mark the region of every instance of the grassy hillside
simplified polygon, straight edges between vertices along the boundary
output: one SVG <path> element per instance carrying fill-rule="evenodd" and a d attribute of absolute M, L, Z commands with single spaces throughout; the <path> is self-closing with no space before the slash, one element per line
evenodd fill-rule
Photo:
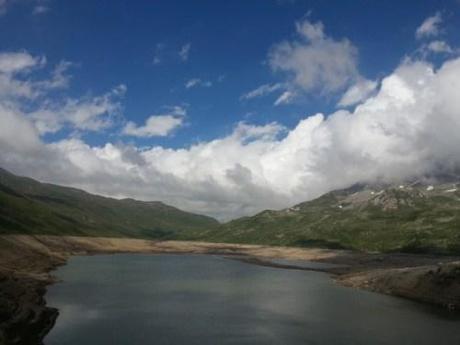
<path fill-rule="evenodd" d="M 315 200 L 307 202 L 279 211 L 264 211 L 254 216 L 237 219 L 223 225 L 217 230 L 201 230 L 184 233 L 179 236 L 184 239 L 203 238 L 209 241 L 224 242 L 257 243 L 274 245 L 346 248 L 369 251 L 394 251 L 417 252 L 460 253 L 460 192 L 454 183 L 433 185 L 415 184 L 408 186 L 358 186 L 345 190 L 330 192 Z"/>
<path fill-rule="evenodd" d="M 0 169 L 0 233 L 12 233 L 99 236 L 194 240 L 293 246 L 345 248 L 369 251 L 388 251 L 460 253 L 460 190 L 455 182 L 434 185 L 416 184 L 401 186 L 381 186 L 363 185 L 328 193 L 317 199 L 278 211 L 266 210 L 254 216 L 237 219 L 221 225 L 212 218 L 185 212 L 159 202 L 145 202 L 128 199 L 119 200 L 93 195 L 77 189 L 41 183 L 31 179 L 17 176 Z"/>
<path fill-rule="evenodd" d="M 215 219 L 182 211 L 178 209 L 159 202 L 145 202 L 128 199 L 119 200 L 93 195 L 81 190 L 49 184 L 40 183 L 32 179 L 16 176 L 0 168 L 0 233 L 50 234 L 63 235 L 104 236 L 151 238 L 172 238 L 182 231 L 201 230 L 215 227 L 218 223 Z"/>

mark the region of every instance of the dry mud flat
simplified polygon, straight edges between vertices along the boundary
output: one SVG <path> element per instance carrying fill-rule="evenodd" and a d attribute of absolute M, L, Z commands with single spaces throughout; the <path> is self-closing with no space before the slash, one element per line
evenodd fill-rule
<path fill-rule="evenodd" d="M 44 298 L 47 285 L 54 282 L 51 272 L 58 266 L 64 264 L 71 255 L 83 255 L 121 253 L 142 253 L 146 254 L 175 253 L 210 254 L 229 256 L 252 263 L 283 268 L 310 269 L 287 264 L 278 264 L 272 259 L 305 260 L 339 265 L 328 268 L 313 269 L 334 274 L 337 281 L 344 285 L 356 288 L 363 288 L 378 292 L 395 295 L 454 309 L 460 309 L 460 258 L 394 254 L 366 254 L 347 251 L 249 245 L 172 241 L 153 241 L 129 239 L 12 235 L 0 236 L 0 344 L 40 344 L 42 339 L 54 324 L 58 311 L 52 308 L 47 307 Z"/>

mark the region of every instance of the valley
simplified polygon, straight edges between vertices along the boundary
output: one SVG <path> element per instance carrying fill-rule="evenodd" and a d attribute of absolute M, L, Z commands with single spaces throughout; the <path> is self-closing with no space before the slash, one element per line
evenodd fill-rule
<path fill-rule="evenodd" d="M 328 273 L 340 285 L 406 298 L 451 310 L 460 310 L 460 255 L 459 246 L 460 196 L 456 182 L 426 183 L 419 182 L 405 185 L 357 185 L 347 189 L 330 192 L 316 199 L 279 211 L 268 210 L 251 217 L 245 217 L 221 224 L 212 218 L 183 211 L 159 202 L 146 202 L 129 199 L 118 200 L 90 194 L 77 189 L 42 183 L 0 170 L 0 316 L 1 341 L 7 344 L 22 344 L 39 343 L 54 323 L 59 311 L 47 306 L 45 296 L 47 286 L 54 283 L 53 270 L 64 264 L 73 256 L 126 253 L 151 254 L 202 254 L 222 256 L 249 263 L 282 269 L 309 270 Z M 299 261 L 333 265 L 326 268 L 303 267 L 295 262 Z"/>
<path fill-rule="evenodd" d="M 46 287 L 56 282 L 53 276 L 53 270 L 66 263 L 71 256 L 126 253 L 151 254 L 199 254 L 223 256 L 255 264 L 283 269 L 312 270 L 298 266 L 295 261 L 326 263 L 333 264 L 332 268 L 312 269 L 330 274 L 339 284 L 402 297 L 454 310 L 460 308 L 460 257 L 398 254 L 368 254 L 345 250 L 315 249 L 253 245 L 174 241 L 156 241 L 133 239 L 58 236 L 0 235 L 0 302 L 2 312 L 0 320 L 0 344 L 22 344 L 39 343 L 52 327 L 58 314 L 58 310 L 47 307 L 45 299 Z M 293 260 L 292 264 L 287 263 L 279 264 L 275 259 Z"/>

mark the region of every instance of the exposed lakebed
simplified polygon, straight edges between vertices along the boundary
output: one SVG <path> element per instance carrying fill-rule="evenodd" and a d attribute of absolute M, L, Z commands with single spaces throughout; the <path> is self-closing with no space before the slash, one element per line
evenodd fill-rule
<path fill-rule="evenodd" d="M 407 300 L 339 286 L 325 273 L 264 267 L 209 255 L 123 255 L 73 256 L 66 266 L 60 267 L 55 273 L 62 282 L 49 287 L 46 297 L 48 305 L 59 309 L 60 313 L 55 326 L 45 339 L 45 345 L 108 344 L 369 344 L 444 344 L 460 344 L 460 320 L 443 313 L 436 313 L 428 307 Z"/>

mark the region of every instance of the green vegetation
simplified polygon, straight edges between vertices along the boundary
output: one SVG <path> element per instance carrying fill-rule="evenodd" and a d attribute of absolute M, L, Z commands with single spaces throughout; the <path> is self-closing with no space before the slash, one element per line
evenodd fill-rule
<path fill-rule="evenodd" d="M 331 248 L 347 248 L 356 250 L 385 252 L 398 251 L 417 253 L 460 253 L 460 192 L 453 183 L 430 186 L 421 184 L 408 186 L 374 186 L 364 185 L 328 193 L 314 200 L 279 211 L 266 210 L 254 216 L 237 219 L 221 225 L 212 218 L 185 212 L 159 202 L 145 202 L 128 199 L 119 200 L 93 195 L 76 189 L 41 183 L 28 178 L 18 177 L 0 169 L 0 233 L 12 233 L 128 237 L 159 239 L 202 240 L 206 241 Z"/>
<path fill-rule="evenodd" d="M 129 237 L 152 239 L 167 239 L 172 238 L 182 231 L 198 230 L 215 227 L 219 223 L 212 218 L 185 212 L 159 202 L 145 202 L 128 199 L 119 200 L 93 195 L 77 189 L 41 183 L 31 179 L 16 176 L 0 168 L 0 234 L 11 233 L 63 235 L 98 236 Z"/>
<path fill-rule="evenodd" d="M 254 243 L 272 245 L 338 248 L 346 248 L 365 251 L 375 251 L 384 252 L 397 251 L 417 253 L 460 253 L 460 193 L 452 188 L 452 183 L 428 188 L 424 185 L 407 186 L 403 188 L 396 186 L 388 186 L 383 189 L 366 186 L 328 193 L 317 199 L 280 211 L 264 211 L 254 216 L 237 219 L 223 225 L 217 230 L 201 230 L 181 233 L 180 237 L 184 239 L 198 238 L 218 242 Z"/>

